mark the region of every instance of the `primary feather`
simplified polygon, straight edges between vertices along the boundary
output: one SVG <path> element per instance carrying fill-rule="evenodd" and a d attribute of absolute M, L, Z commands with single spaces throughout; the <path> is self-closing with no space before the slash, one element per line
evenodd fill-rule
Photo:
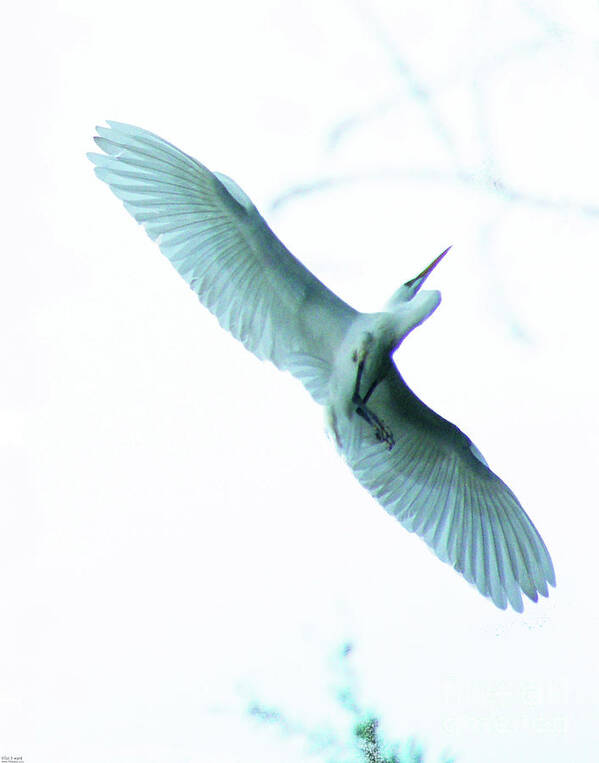
<path fill-rule="evenodd" d="M 229 177 L 214 173 L 164 140 L 144 130 L 109 120 L 109 128 L 98 127 L 95 141 L 105 154 L 87 154 L 96 166 L 95 172 L 123 202 L 126 209 L 145 229 L 204 304 L 215 314 L 221 324 L 259 358 L 270 360 L 279 368 L 302 367 L 301 356 L 306 355 L 329 365 L 337 345 L 355 315 L 355 311 L 336 296 L 291 254 L 273 233 L 245 193 Z"/>

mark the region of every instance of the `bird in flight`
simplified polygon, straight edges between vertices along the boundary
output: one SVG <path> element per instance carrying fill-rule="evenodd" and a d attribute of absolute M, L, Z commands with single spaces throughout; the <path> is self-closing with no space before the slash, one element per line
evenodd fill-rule
<path fill-rule="evenodd" d="M 467 436 L 420 401 L 405 383 L 391 356 L 406 336 L 434 312 L 441 300 L 439 291 L 421 290 L 423 283 L 448 250 L 396 291 L 380 313 L 359 313 L 334 294 L 286 249 L 239 186 L 227 176 L 210 170 L 160 137 L 134 126 L 109 120 L 108 127 L 98 127 L 95 142 L 104 153 L 89 153 L 97 176 L 107 184 L 220 323 L 252 353 L 295 375 L 325 412 L 326 425 L 338 449 L 362 485 L 408 530 L 421 536 L 442 561 L 450 564 L 500 609 L 523 610 L 522 592 L 533 601 L 548 594 L 548 583 L 555 586 L 554 568 L 543 540 L 512 491 L 492 472 L 482 455 Z"/>

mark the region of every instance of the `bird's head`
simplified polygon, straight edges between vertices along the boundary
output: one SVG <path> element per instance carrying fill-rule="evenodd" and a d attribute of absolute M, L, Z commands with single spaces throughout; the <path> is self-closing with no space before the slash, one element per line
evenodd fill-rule
<path fill-rule="evenodd" d="M 441 295 L 439 291 L 435 290 L 420 291 L 423 284 L 433 270 L 451 248 L 451 246 L 446 249 L 418 275 L 405 283 L 396 291 L 386 305 L 386 311 L 397 315 L 401 328 L 402 338 L 406 336 L 412 329 L 419 325 L 431 315 L 441 302 Z"/>

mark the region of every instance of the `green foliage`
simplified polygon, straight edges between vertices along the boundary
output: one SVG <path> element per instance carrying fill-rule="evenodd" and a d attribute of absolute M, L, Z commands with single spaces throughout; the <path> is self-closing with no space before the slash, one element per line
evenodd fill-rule
<path fill-rule="evenodd" d="M 344 683 L 336 693 L 337 700 L 341 706 L 354 720 L 352 739 L 340 739 L 338 733 L 331 730 L 321 730 L 310 729 L 298 724 L 293 724 L 278 710 L 266 707 L 258 702 L 252 702 L 248 707 L 248 714 L 266 724 L 274 724 L 287 735 L 303 736 L 310 749 L 310 756 L 327 754 L 327 763 L 426 763 L 423 750 L 413 738 L 404 743 L 389 743 L 383 739 L 379 728 L 380 722 L 376 714 L 364 710 L 357 699 L 353 675 L 348 664 L 348 660 L 353 650 L 351 643 L 346 643 L 338 655 Z M 439 763 L 454 763 L 453 759 L 446 757 Z"/>

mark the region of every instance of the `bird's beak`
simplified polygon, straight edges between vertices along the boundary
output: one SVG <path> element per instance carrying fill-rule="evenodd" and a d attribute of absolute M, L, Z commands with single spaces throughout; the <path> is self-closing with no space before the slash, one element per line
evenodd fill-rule
<path fill-rule="evenodd" d="M 451 248 L 451 244 L 430 264 L 417 276 L 404 284 L 404 286 L 408 287 L 413 294 L 416 294 L 432 271 L 443 258 Z"/>

